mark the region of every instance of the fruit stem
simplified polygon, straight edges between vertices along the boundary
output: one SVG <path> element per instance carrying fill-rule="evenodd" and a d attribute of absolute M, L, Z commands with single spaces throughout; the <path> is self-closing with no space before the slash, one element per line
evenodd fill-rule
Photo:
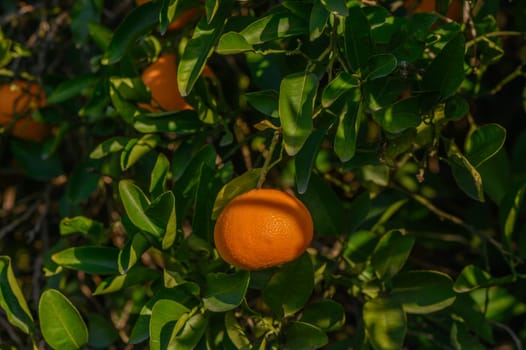
<path fill-rule="evenodd" d="M 270 164 L 271 159 L 272 161 L 272 156 L 276 147 L 277 143 L 278 144 L 281 132 L 281 129 L 277 129 L 276 131 L 275 129 L 273 136 L 269 149 L 268 154 L 266 158 L 263 166 L 261 170 L 260 176 L 258 180 L 256 188 L 260 190 L 266 178 L 268 172 L 272 166 Z"/>

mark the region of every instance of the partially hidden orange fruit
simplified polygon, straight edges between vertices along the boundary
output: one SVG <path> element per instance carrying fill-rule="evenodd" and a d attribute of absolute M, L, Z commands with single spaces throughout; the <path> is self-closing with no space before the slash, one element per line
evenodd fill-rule
<path fill-rule="evenodd" d="M 8 132 L 15 137 L 29 141 L 40 142 L 46 138 L 50 132 L 49 127 L 34 120 L 30 115 L 37 109 L 46 106 L 46 98 L 44 90 L 40 88 L 38 84 L 21 80 L 18 80 L 11 83 L 7 83 L 0 86 L 0 125 L 7 128 Z"/>
<path fill-rule="evenodd" d="M 175 53 L 167 53 L 162 55 L 152 64 L 145 69 L 141 76 L 143 83 L 150 89 L 152 100 L 150 104 L 139 104 L 139 106 L 152 112 L 169 111 L 175 111 L 189 109 L 193 108 L 189 105 L 181 95 L 177 83 L 177 66 Z"/>
<path fill-rule="evenodd" d="M 192 7 L 185 10 L 176 18 L 172 21 L 168 27 L 168 30 L 175 31 L 182 29 L 186 25 L 197 19 L 201 14 L 200 9 L 196 7 Z M 152 0 L 136 0 L 137 5 L 141 5 Z"/>
<path fill-rule="evenodd" d="M 418 13 L 430 13 L 435 12 L 436 0 L 405 0 L 404 3 L 404 7 L 409 10 L 411 14 Z M 447 12 L 446 17 L 453 19 L 455 21 L 460 21 L 462 18 L 462 13 L 461 0 L 453 0 L 450 5 Z"/>
<path fill-rule="evenodd" d="M 217 220 L 214 230 L 214 239 L 216 248 L 220 256 L 227 262 L 241 269 L 252 270 L 262 269 L 282 264 L 298 258 L 309 246 L 313 237 L 313 223 L 311 215 L 303 203 L 293 196 L 285 192 L 273 189 L 254 189 L 238 196 L 231 200 L 222 211 Z"/>

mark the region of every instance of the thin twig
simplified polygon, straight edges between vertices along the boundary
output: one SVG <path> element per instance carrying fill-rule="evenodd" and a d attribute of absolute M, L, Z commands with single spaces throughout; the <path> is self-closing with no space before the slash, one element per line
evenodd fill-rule
<path fill-rule="evenodd" d="M 509 334 L 516 346 L 516 350 L 522 350 L 522 343 L 518 336 L 517 335 L 511 328 L 506 325 L 496 321 L 490 321 L 493 325 L 504 330 L 505 332 Z"/>
<path fill-rule="evenodd" d="M 279 141 L 281 130 L 277 129 L 279 130 L 275 130 L 269 149 L 268 154 L 265 160 L 256 188 L 260 189 L 262 186 L 266 178 L 268 172 L 270 168 L 272 156 L 276 147 L 276 146 Z"/>

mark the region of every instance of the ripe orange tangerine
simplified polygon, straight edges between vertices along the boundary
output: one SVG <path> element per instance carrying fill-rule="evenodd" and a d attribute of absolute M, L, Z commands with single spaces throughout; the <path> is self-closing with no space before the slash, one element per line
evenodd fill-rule
<path fill-rule="evenodd" d="M 189 109 L 193 107 L 187 103 L 180 93 L 177 83 L 177 66 L 175 53 L 167 53 L 162 55 L 152 64 L 145 69 L 141 76 L 143 82 L 151 91 L 152 100 L 150 104 L 139 104 L 139 106 L 152 112 L 169 111 L 175 111 Z"/>
<path fill-rule="evenodd" d="M 225 261 L 239 268 L 249 270 L 258 270 L 282 264 L 298 258 L 309 246 L 313 237 L 313 222 L 310 213 L 303 203 L 288 193 L 273 189 L 254 189 L 236 197 L 227 204 L 219 216 L 214 229 L 214 241 L 219 254 Z"/>
<path fill-rule="evenodd" d="M 8 128 L 10 134 L 18 138 L 30 141 L 40 142 L 46 138 L 49 134 L 49 127 L 32 119 L 31 114 L 37 109 L 46 106 L 46 98 L 44 90 L 40 88 L 38 84 L 21 80 L 18 80 L 11 83 L 4 84 L 0 86 L 0 125 Z"/>

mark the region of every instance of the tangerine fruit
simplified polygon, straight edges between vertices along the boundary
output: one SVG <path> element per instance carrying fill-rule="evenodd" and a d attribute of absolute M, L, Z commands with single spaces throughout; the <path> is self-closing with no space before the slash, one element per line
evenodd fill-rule
<path fill-rule="evenodd" d="M 214 229 L 214 241 L 219 254 L 225 261 L 239 268 L 249 270 L 257 270 L 267 268 L 291 261 L 299 257 L 309 246 L 313 237 L 313 222 L 310 213 L 303 203 L 288 193 L 273 189 L 253 189 L 236 197 L 227 204 L 219 216 Z"/>
<path fill-rule="evenodd" d="M 0 86 L 0 126 L 5 126 L 14 137 L 30 141 L 40 142 L 46 138 L 49 134 L 49 127 L 34 120 L 31 116 L 33 111 L 46 105 L 46 99 L 45 92 L 38 84 L 21 80 L 18 80 L 11 83 L 4 84 Z"/>
<path fill-rule="evenodd" d="M 177 66 L 175 53 L 165 53 L 159 57 L 159 59 L 145 69 L 141 76 L 143 82 L 151 91 L 152 100 L 150 104 L 139 104 L 139 106 L 152 112 L 169 111 L 175 111 L 189 109 L 193 108 L 189 105 L 181 95 L 177 83 Z"/>

